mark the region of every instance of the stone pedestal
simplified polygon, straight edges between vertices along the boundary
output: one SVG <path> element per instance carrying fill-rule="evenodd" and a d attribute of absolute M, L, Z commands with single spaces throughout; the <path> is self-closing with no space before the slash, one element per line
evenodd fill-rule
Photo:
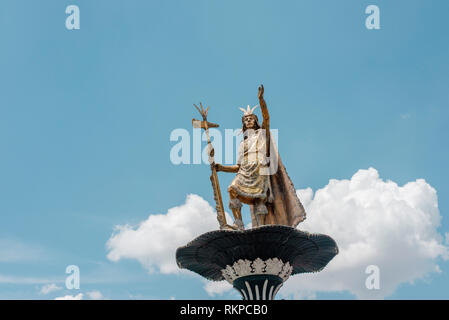
<path fill-rule="evenodd" d="M 291 275 L 308 272 L 320 272 L 338 252 L 338 248 L 334 240 L 327 235 L 313 234 L 295 229 L 287 226 L 269 225 L 242 231 L 219 230 L 206 233 L 195 239 L 185 246 L 177 249 L 176 258 L 178 266 L 195 272 L 208 279 L 214 281 L 227 280 L 241 294 L 244 300 L 273 300 L 283 284 Z"/>

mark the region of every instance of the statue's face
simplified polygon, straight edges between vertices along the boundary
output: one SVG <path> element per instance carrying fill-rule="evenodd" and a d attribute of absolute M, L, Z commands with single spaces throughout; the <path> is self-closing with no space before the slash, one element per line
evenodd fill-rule
<path fill-rule="evenodd" d="M 256 127 L 256 121 L 254 116 L 246 116 L 243 118 L 243 122 L 246 128 L 249 129 L 255 129 Z"/>

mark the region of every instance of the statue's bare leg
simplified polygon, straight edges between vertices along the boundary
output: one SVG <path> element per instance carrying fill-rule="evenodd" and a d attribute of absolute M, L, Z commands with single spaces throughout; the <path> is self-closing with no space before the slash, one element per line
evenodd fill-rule
<path fill-rule="evenodd" d="M 264 214 L 259 214 L 255 217 L 257 218 L 258 226 L 262 226 L 265 225 L 265 221 L 266 215 Z"/>
<path fill-rule="evenodd" d="M 258 224 L 258 226 L 262 226 L 265 225 L 266 217 L 268 213 L 268 210 L 265 204 L 265 200 L 263 199 L 258 199 L 255 203 L 255 212 L 256 220 Z"/>
<path fill-rule="evenodd" d="M 237 195 L 236 191 L 231 188 L 228 188 L 230 199 L 229 207 L 231 210 L 233 214 L 234 218 L 234 225 L 240 230 L 244 230 L 244 225 L 242 220 L 241 209 L 242 205 L 240 200 Z"/>

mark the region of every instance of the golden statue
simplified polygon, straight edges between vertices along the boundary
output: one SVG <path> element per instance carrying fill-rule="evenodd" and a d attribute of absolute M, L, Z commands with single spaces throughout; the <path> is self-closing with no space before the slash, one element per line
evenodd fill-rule
<path fill-rule="evenodd" d="M 212 172 L 211 179 L 217 206 L 217 216 L 221 229 L 233 229 L 244 230 L 241 211 L 242 203 L 248 204 L 250 208 L 253 227 L 265 225 L 282 225 L 295 227 L 306 218 L 305 211 L 297 195 L 294 187 L 281 161 L 275 145 L 270 135 L 269 115 L 267 106 L 264 97 L 264 88 L 262 84 L 258 90 L 258 97 L 263 118 L 262 127 L 259 123 L 258 118 L 254 111 L 256 107 L 244 109 L 240 108 L 244 113 L 242 117 L 242 125 L 243 139 L 239 147 L 238 157 L 236 165 L 227 166 L 214 163 L 214 150 L 210 142 L 208 127 L 218 127 L 218 125 L 207 122 L 207 113 L 209 108 L 205 109 L 196 107 L 203 117 L 203 121 L 193 120 L 194 126 L 205 128 L 208 140 L 209 158 Z M 218 171 L 238 173 L 228 188 L 230 199 L 229 205 L 234 217 L 234 225 L 230 226 L 226 222 L 217 175 Z"/>

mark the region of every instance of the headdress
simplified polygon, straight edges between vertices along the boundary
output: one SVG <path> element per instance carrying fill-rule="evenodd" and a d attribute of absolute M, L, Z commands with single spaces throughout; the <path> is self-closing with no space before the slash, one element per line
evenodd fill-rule
<path fill-rule="evenodd" d="M 252 108 L 248 105 L 246 110 L 243 108 L 238 108 L 243 112 L 243 116 L 253 115 L 254 114 L 253 111 L 258 107 L 257 105 Z"/>

